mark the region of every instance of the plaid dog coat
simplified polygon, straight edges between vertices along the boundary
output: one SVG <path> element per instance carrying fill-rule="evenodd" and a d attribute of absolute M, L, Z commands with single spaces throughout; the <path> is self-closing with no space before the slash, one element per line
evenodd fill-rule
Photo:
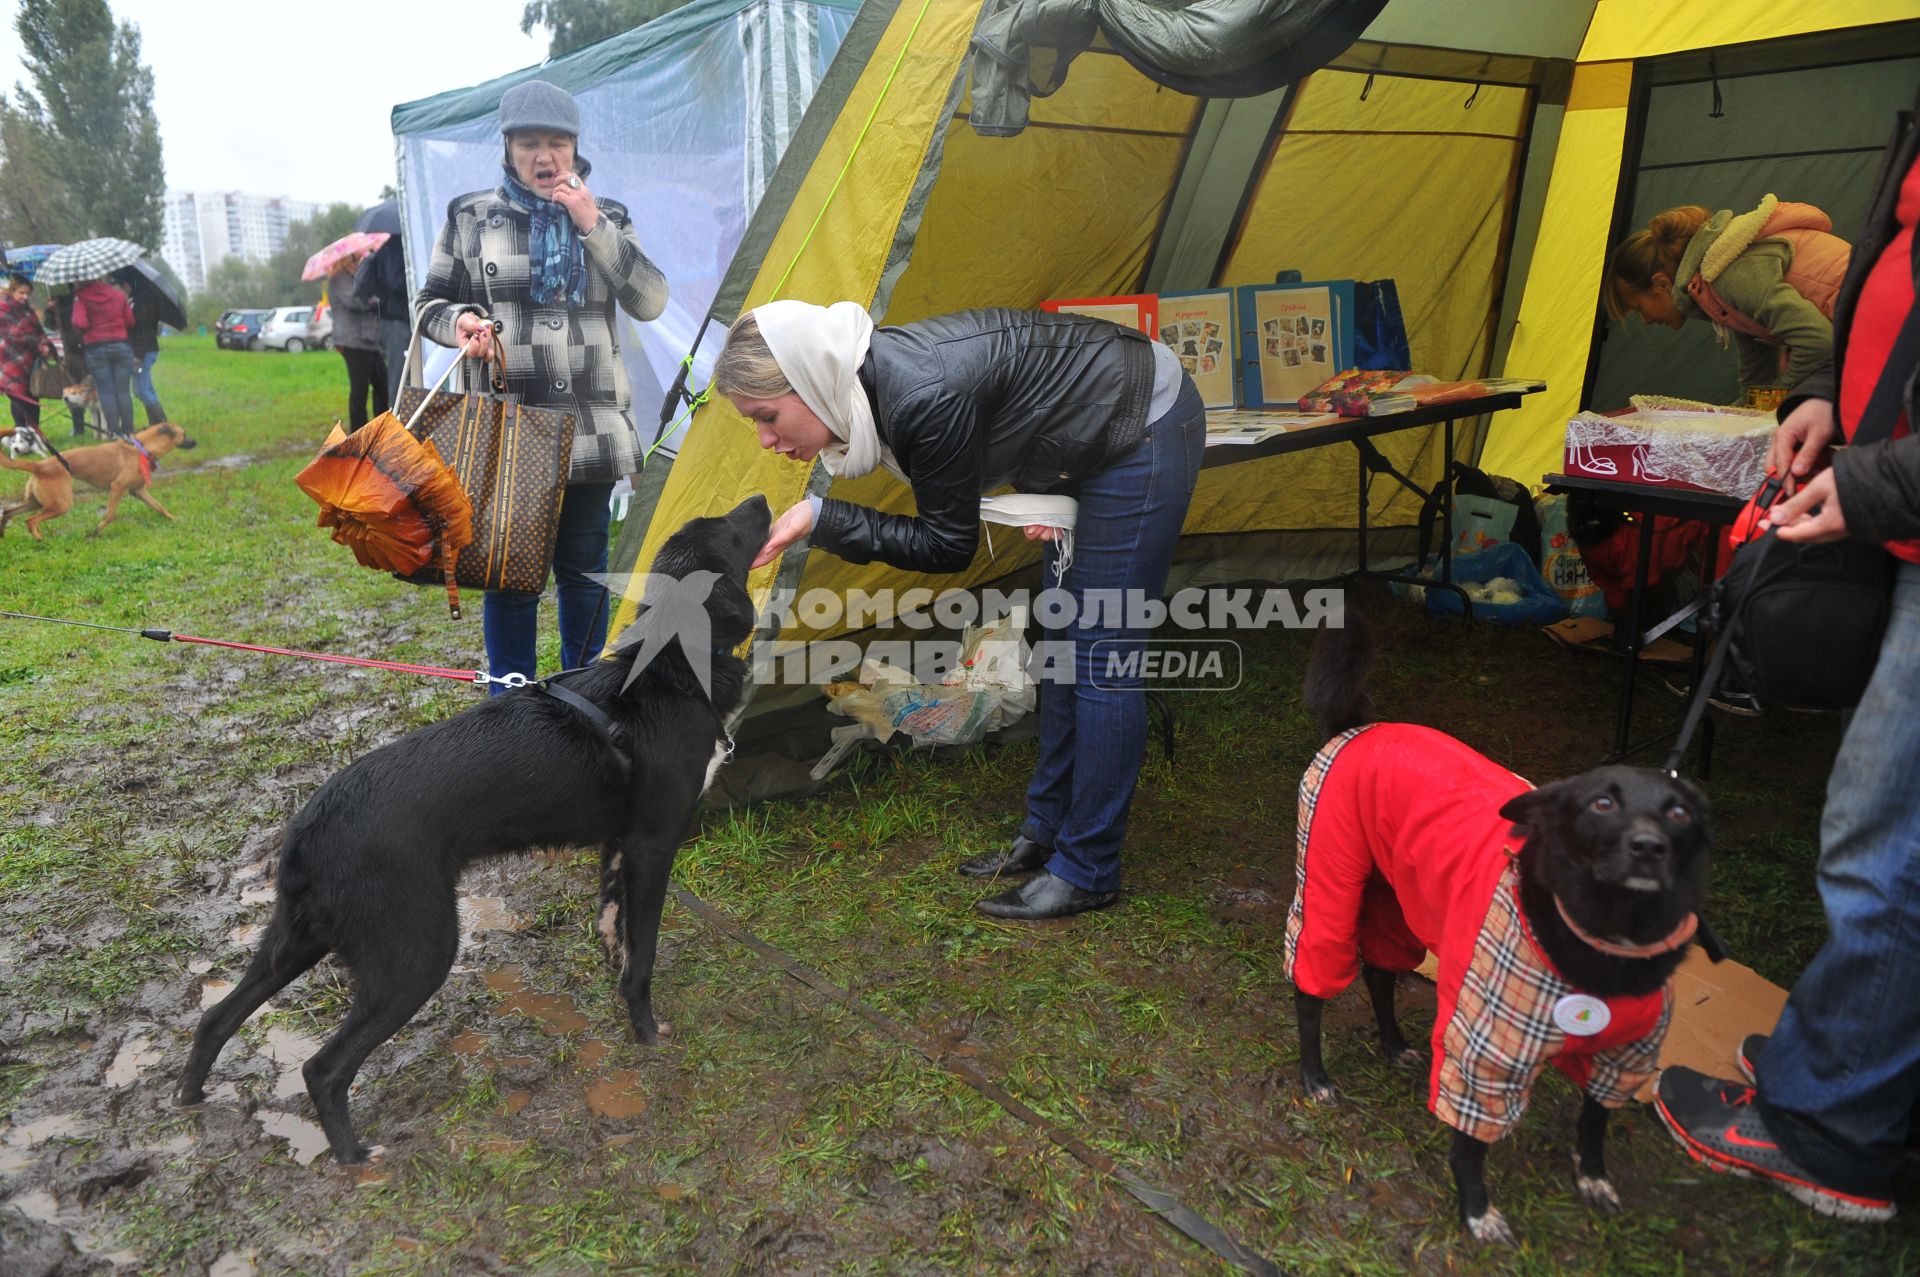
<path fill-rule="evenodd" d="M 1610 1019 L 1598 1034 L 1566 1034 L 1554 1020 L 1554 1006 L 1579 991 L 1560 976 L 1532 936 L 1520 908 L 1511 827 L 1497 811 L 1529 783 L 1446 734 L 1409 724 L 1385 723 L 1353 729 L 1324 745 L 1304 775 L 1299 795 L 1297 887 L 1285 938 L 1287 975 L 1303 992 L 1326 999 L 1347 988 L 1364 962 L 1393 971 L 1414 970 L 1430 950 L 1438 957 L 1438 1005 L 1432 1042 L 1429 1108 L 1442 1122 L 1485 1142 L 1500 1139 L 1520 1120 L 1539 1070 L 1550 1062 L 1591 1097 L 1610 1108 L 1622 1107 L 1653 1073 L 1670 1014 L 1670 991 L 1603 1000 Z"/>

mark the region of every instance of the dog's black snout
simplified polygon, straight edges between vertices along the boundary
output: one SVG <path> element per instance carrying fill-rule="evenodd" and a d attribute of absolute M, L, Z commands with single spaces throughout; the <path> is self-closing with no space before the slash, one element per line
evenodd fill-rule
<path fill-rule="evenodd" d="M 1669 849 L 1668 841 L 1660 835 L 1645 831 L 1632 834 L 1628 843 L 1629 850 L 1636 860 L 1649 861 L 1664 857 Z"/>

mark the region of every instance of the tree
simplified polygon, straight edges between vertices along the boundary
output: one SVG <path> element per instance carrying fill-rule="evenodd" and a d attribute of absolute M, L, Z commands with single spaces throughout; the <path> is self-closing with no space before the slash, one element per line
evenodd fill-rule
<path fill-rule="evenodd" d="M 523 33 L 530 34 L 537 25 L 550 30 L 549 57 L 557 57 L 643 24 L 682 6 L 688 0 L 527 0 L 520 25 Z"/>
<path fill-rule="evenodd" d="M 9 245 L 68 242 L 77 237 L 81 219 L 56 157 L 57 146 L 42 121 L 0 99 L 0 199 L 0 236 Z"/>
<path fill-rule="evenodd" d="M 16 177 L 33 182 L 56 173 L 72 221 L 40 238 L 69 239 L 111 234 L 153 249 L 161 241 L 165 182 L 161 144 L 151 105 L 154 89 L 152 72 L 142 64 L 140 31 L 130 23 L 115 24 L 105 0 L 22 0 L 15 24 L 34 91 L 16 83 L 15 101 L 0 125 L 26 142 L 15 173 L 14 136 L 0 135 L 7 148 L 6 170 L 0 170 L 0 182 L 11 188 Z M 51 197 L 39 215 L 50 218 L 60 210 L 62 200 Z M 11 190 L 6 213 L 15 214 Z"/>

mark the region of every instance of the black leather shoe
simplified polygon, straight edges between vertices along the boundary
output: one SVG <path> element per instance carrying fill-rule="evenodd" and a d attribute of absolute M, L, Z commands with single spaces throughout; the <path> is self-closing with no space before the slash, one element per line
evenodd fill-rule
<path fill-rule="evenodd" d="M 960 874 L 971 877 L 993 877 L 1032 872 L 1043 868 L 1052 855 L 1052 849 L 1021 835 L 1016 837 L 1009 848 L 980 854 L 961 862 L 957 869 Z"/>
<path fill-rule="evenodd" d="M 1015 920 L 1036 920 L 1063 917 L 1109 905 L 1117 899 L 1118 891 L 1095 892 L 1083 890 L 1059 877 L 1044 871 L 1022 885 L 976 903 L 977 910 L 991 917 Z"/>

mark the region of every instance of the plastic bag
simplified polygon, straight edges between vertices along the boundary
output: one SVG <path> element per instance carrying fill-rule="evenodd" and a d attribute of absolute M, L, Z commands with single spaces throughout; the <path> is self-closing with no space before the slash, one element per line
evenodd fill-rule
<path fill-rule="evenodd" d="M 830 711 L 856 721 L 831 733 L 832 746 L 810 772 L 815 780 L 822 779 L 864 739 L 886 742 L 901 731 L 917 746 L 972 744 L 1034 709 L 1038 692 L 1026 668 L 1030 650 L 1024 639 L 1028 610 L 1018 606 L 1007 616 L 966 628 L 962 636 L 962 662 L 937 685 L 920 683 L 907 671 L 888 663 L 863 660 L 852 681 L 827 685 Z"/>
<path fill-rule="evenodd" d="M 1473 615 L 1476 620 L 1488 620 L 1499 624 L 1541 626 L 1566 618 L 1569 610 L 1567 604 L 1545 581 L 1524 548 L 1514 542 L 1503 542 L 1481 551 L 1452 559 L 1451 578 L 1473 597 Z M 1464 608 L 1459 596 L 1449 590 L 1428 588 L 1424 589 L 1427 611 L 1437 614 L 1460 615 Z"/>
<path fill-rule="evenodd" d="M 1540 556 L 1542 577 L 1567 605 L 1571 616 L 1605 617 L 1608 611 L 1603 591 L 1590 575 L 1577 543 L 1571 533 L 1568 515 L 1568 498 L 1562 494 L 1540 496 L 1534 503 L 1540 526 Z"/>

